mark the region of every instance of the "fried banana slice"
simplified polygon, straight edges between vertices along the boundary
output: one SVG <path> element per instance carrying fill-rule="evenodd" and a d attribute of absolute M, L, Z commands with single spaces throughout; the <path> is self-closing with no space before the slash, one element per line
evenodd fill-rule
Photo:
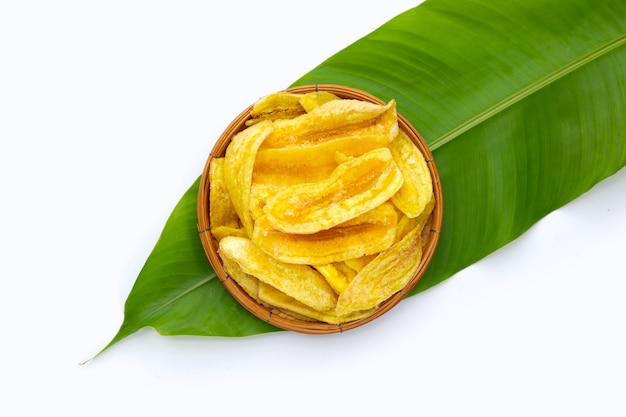
<path fill-rule="evenodd" d="M 268 120 L 289 119 L 305 113 L 305 108 L 300 104 L 300 100 L 305 96 L 302 94 L 298 94 L 282 92 L 278 92 L 263 97 L 255 102 L 252 107 L 250 114 L 250 119 L 246 121 L 246 125 L 250 126 L 264 120 Z"/>
<path fill-rule="evenodd" d="M 258 301 L 259 284 L 259 280 L 255 277 L 243 271 L 237 262 L 226 256 L 222 256 L 224 268 L 230 277 L 232 279 L 247 293 L 254 299 Z"/>
<path fill-rule="evenodd" d="M 424 209 L 433 196 L 432 178 L 426 162 L 423 155 L 420 151 L 413 143 L 404 131 L 399 131 L 398 136 L 388 145 L 396 163 L 400 169 L 405 180 L 403 185 L 392 198 L 395 205 L 409 217 L 417 217 Z"/>
<path fill-rule="evenodd" d="M 341 98 L 329 92 L 323 91 L 318 91 L 304 94 L 300 99 L 299 103 L 307 113 L 331 100 L 340 100 Z"/>
<path fill-rule="evenodd" d="M 395 108 L 395 101 L 390 101 L 386 106 L 357 100 L 343 99 L 345 100 L 331 100 L 313 109 L 309 112 L 291 119 L 274 120 L 274 130 L 262 145 L 263 149 L 275 148 L 316 143 L 330 136 L 342 135 L 346 131 L 375 124 L 378 116 L 391 107 Z"/>
<path fill-rule="evenodd" d="M 431 220 L 431 215 L 434 209 L 435 203 L 434 194 L 420 214 L 416 217 L 410 218 L 400 211 L 399 218 L 396 239 L 398 241 L 405 236 L 408 232 L 414 228 L 420 229 L 425 239 L 422 246 L 424 246 L 430 232 L 430 226 L 426 227 Z"/>
<path fill-rule="evenodd" d="M 248 237 L 246 231 L 242 227 L 236 228 L 231 227 L 227 226 L 219 226 L 211 229 L 211 234 L 218 242 L 225 237 L 229 236 Z"/>
<path fill-rule="evenodd" d="M 357 271 L 351 268 L 344 262 L 338 262 L 322 265 L 314 265 L 314 268 L 321 273 L 337 294 L 341 294 L 356 275 Z"/>
<path fill-rule="evenodd" d="M 433 194 L 421 213 L 416 217 L 416 225 L 421 231 L 425 228 L 429 221 L 435 205 L 435 198 Z"/>
<path fill-rule="evenodd" d="M 224 159 L 224 181 L 233 206 L 246 232 L 250 235 L 252 231 L 252 219 L 249 209 L 252 178 L 254 162 L 258 148 L 265 139 L 272 132 L 272 123 L 268 121 L 264 121 L 249 127 L 234 136 L 226 151 Z"/>
<path fill-rule="evenodd" d="M 424 210 L 417 218 L 418 227 L 421 227 L 421 235 L 422 247 L 425 247 L 430 237 L 431 229 L 433 220 L 431 215 L 434 210 L 435 204 L 435 199 L 434 195 L 426 206 Z"/>
<path fill-rule="evenodd" d="M 264 216 L 260 218 L 255 222 L 251 239 L 258 247 L 269 255 L 281 261 L 290 263 L 299 264 L 319 265 L 343 261 L 347 259 L 374 254 L 389 248 L 395 241 L 398 214 L 391 203 L 385 202 L 379 206 L 350 220 L 331 228 L 311 234 L 301 234 L 285 233 L 274 229 Z"/>
<path fill-rule="evenodd" d="M 340 154 L 346 157 L 355 157 L 377 148 L 387 146 L 397 135 L 398 131 L 397 116 L 394 106 L 390 106 L 378 117 L 373 124 L 349 130 L 343 130 L 338 134 L 325 137 L 314 143 L 300 144 L 278 148 L 260 149 L 257 154 L 254 167 L 253 182 L 280 185 L 291 185 L 300 183 L 320 181 L 328 177 L 339 164 L 336 155 Z"/>
<path fill-rule="evenodd" d="M 209 169 L 209 180 L 210 184 L 209 195 L 209 223 L 211 230 L 221 227 L 227 227 L 235 229 L 240 227 L 239 217 L 232 204 L 230 197 L 224 178 L 224 158 L 217 158 L 212 160 Z"/>
<path fill-rule="evenodd" d="M 268 200 L 282 189 L 283 185 L 256 183 L 253 181 L 251 190 L 250 203 L 250 210 L 253 220 L 257 220 L 264 215 L 263 208 Z"/>
<path fill-rule="evenodd" d="M 249 239 L 237 237 L 226 237 L 219 242 L 219 253 L 222 258 L 229 258 L 238 264 L 243 272 L 253 276 L 279 290 L 315 310 L 326 311 L 334 308 L 337 300 L 337 295 L 323 277 L 309 265 L 295 265 L 282 262 L 268 255 L 261 250 Z"/>
<path fill-rule="evenodd" d="M 261 282 L 259 284 L 259 299 L 263 302 L 296 317 L 325 322 L 331 324 L 339 324 L 367 317 L 373 313 L 375 309 L 360 311 L 342 316 L 338 316 L 334 311 L 318 311 L 313 309 L 280 291 L 268 284 Z"/>
<path fill-rule="evenodd" d="M 357 272 L 359 272 L 370 262 L 379 254 L 373 254 L 371 255 L 367 255 L 356 258 L 347 259 L 344 261 L 346 265 Z"/>
<path fill-rule="evenodd" d="M 354 218 L 382 204 L 397 192 L 404 180 L 388 149 L 383 147 L 375 149 L 339 165 L 327 180 L 309 184 L 299 184 L 285 187 L 266 202 L 263 210 L 271 226 L 276 229 L 285 233 L 310 234 L 325 230 Z"/>
<path fill-rule="evenodd" d="M 413 228 L 404 238 L 387 250 L 381 253 L 361 270 L 339 296 L 335 312 L 340 316 L 361 310 L 373 308 L 403 288 L 415 274 L 419 266 L 422 254 L 421 235 L 419 228 Z"/>

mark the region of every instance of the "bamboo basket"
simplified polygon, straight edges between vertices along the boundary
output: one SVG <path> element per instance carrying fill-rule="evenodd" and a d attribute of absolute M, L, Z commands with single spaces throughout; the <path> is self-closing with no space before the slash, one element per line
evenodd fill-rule
<path fill-rule="evenodd" d="M 216 274 L 230 294 L 245 308 L 260 319 L 279 328 L 307 334 L 323 334 L 338 333 L 359 327 L 374 320 L 387 312 L 395 306 L 413 289 L 425 272 L 433 256 L 439 239 L 443 216 L 443 199 L 439 175 L 431 152 L 420 134 L 402 115 L 398 113 L 399 128 L 406 132 L 412 141 L 424 155 L 432 177 L 435 200 L 435 206 L 422 236 L 423 252 L 418 270 L 404 288 L 381 303 L 375 312 L 368 317 L 340 324 L 331 324 L 315 321 L 307 321 L 295 318 L 277 309 L 264 306 L 248 295 L 235 281 L 229 277 L 217 252 L 218 246 L 217 242 L 210 233 L 209 216 L 209 167 L 213 159 L 223 157 L 232 137 L 246 127 L 245 122 L 250 116 L 252 105 L 250 105 L 233 120 L 217 140 L 206 162 L 201 178 L 197 202 L 198 230 L 205 253 Z M 316 91 L 327 91 L 345 99 L 356 99 L 384 105 L 383 101 L 363 91 L 349 87 L 329 84 L 318 84 L 290 88 L 283 91 L 295 93 L 306 93 Z"/>

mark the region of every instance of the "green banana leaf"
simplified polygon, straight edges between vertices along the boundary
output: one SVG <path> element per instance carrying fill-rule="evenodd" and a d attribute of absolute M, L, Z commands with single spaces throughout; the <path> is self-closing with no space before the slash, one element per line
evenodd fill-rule
<path fill-rule="evenodd" d="M 410 296 L 431 287 L 517 238 L 545 215 L 571 201 L 626 165 L 626 1 L 618 0 L 427 0 L 335 54 L 291 85 L 323 83 L 340 84 L 362 89 L 384 100 L 396 99 L 399 111 L 418 129 L 432 150 L 440 174 L 445 201 L 444 222 L 439 245 L 429 268 Z M 228 294 L 214 274 L 204 254 L 196 227 L 197 180 L 187 191 L 173 211 L 127 298 L 121 329 L 103 350 L 144 327 L 151 327 L 163 335 L 245 336 L 279 330 L 248 313 Z"/>

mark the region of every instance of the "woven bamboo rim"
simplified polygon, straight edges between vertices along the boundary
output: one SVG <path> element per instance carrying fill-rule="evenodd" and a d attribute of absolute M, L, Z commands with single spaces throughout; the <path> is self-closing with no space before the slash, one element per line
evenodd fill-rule
<path fill-rule="evenodd" d="M 230 294 L 245 308 L 257 317 L 279 328 L 307 334 L 323 334 L 338 333 L 359 327 L 376 319 L 394 307 L 413 289 L 425 272 L 432 258 L 439 240 L 443 216 L 443 199 L 440 179 L 432 153 L 419 133 L 402 115 L 398 113 L 399 127 L 405 132 L 424 155 L 432 177 L 435 205 L 425 232 L 426 240 L 419 268 L 413 277 L 403 289 L 381 303 L 378 309 L 368 317 L 340 324 L 331 324 L 315 321 L 306 321 L 292 317 L 277 309 L 264 306 L 248 295 L 234 280 L 229 277 L 217 252 L 218 246 L 217 241 L 212 237 L 209 227 L 209 167 L 213 159 L 223 157 L 232 137 L 246 127 L 245 122 L 250 116 L 251 104 L 233 120 L 217 140 L 206 162 L 201 178 L 197 202 L 198 230 L 205 253 L 216 274 Z M 345 99 L 356 99 L 379 104 L 386 104 L 381 100 L 366 92 L 349 87 L 329 84 L 315 84 L 285 89 L 284 92 L 303 93 L 318 91 L 327 91 Z"/>

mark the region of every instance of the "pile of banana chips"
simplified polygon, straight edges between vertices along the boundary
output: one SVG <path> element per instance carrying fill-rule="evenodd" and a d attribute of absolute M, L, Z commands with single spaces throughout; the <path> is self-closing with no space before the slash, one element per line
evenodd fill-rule
<path fill-rule="evenodd" d="M 402 289 L 415 274 L 419 266 L 425 241 L 422 233 L 435 205 L 431 175 L 423 155 L 398 124 L 395 100 L 384 105 L 353 99 L 343 99 L 331 93 L 322 91 L 301 94 L 282 92 L 268 95 L 255 103 L 244 129 L 232 137 L 223 158 L 212 159 L 209 169 L 209 220 L 211 233 L 218 243 L 218 253 L 228 274 L 257 302 L 270 308 L 275 308 L 297 319 L 337 324 L 367 317 L 385 300 Z"/>

